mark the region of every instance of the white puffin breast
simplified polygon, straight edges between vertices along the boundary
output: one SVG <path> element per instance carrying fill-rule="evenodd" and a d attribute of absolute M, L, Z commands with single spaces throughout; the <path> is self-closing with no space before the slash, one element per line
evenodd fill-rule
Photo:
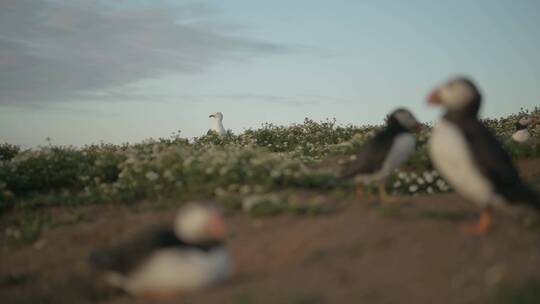
<path fill-rule="evenodd" d="M 188 250 L 168 249 L 160 250 L 151 255 L 146 262 L 133 273 L 129 277 L 125 278 L 124 289 L 132 294 L 157 293 L 167 293 L 194 290 L 204 287 L 223 279 L 229 275 L 231 270 L 230 258 L 225 248 L 218 248 L 205 253 L 198 250 Z"/>
<path fill-rule="evenodd" d="M 393 142 L 390 150 L 384 162 L 380 172 L 381 177 L 385 177 L 389 175 L 402 164 L 408 160 L 415 150 L 416 144 L 416 139 L 414 135 L 409 133 L 404 133 L 396 136 Z"/>
<path fill-rule="evenodd" d="M 462 132 L 458 127 L 443 118 L 433 129 L 428 148 L 431 159 L 436 168 L 458 193 L 477 204 L 484 206 L 501 202 L 502 198 L 494 192 L 491 182 L 477 169 L 472 153 Z"/>
<path fill-rule="evenodd" d="M 512 139 L 516 142 L 520 143 L 524 143 L 530 140 L 530 134 L 527 129 L 522 129 L 524 130 L 519 130 L 515 132 L 512 136 Z"/>

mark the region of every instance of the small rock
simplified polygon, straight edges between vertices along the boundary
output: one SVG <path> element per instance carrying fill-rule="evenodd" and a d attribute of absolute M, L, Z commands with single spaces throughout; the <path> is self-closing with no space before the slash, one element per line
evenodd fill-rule
<path fill-rule="evenodd" d="M 46 239 L 41 239 L 39 240 L 33 244 L 33 245 L 36 250 L 40 250 L 45 247 L 47 243 Z"/>
<path fill-rule="evenodd" d="M 484 275 L 484 279 L 487 286 L 493 286 L 499 284 L 504 278 L 506 274 L 506 268 L 504 265 L 500 264 L 496 264 L 488 269 L 485 273 Z"/>

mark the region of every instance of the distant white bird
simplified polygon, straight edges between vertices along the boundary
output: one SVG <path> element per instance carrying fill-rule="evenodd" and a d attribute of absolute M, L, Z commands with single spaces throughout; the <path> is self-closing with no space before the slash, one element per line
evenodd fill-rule
<path fill-rule="evenodd" d="M 190 290 L 200 289 L 224 279 L 231 273 L 231 263 L 229 255 L 224 245 L 224 239 L 226 235 L 226 228 L 223 220 L 218 211 L 207 206 L 190 204 L 180 209 L 172 226 L 151 230 L 140 234 L 132 240 L 121 243 L 114 246 L 96 251 L 90 255 L 90 264 L 96 268 L 106 272 L 106 281 L 111 285 L 122 289 L 132 295 L 158 299 L 168 298 Z"/>
<path fill-rule="evenodd" d="M 534 119 L 528 116 L 525 116 L 520 119 L 516 124 L 516 130 L 514 134 L 513 132 L 512 139 L 512 140 L 518 143 L 524 144 L 532 142 L 531 141 L 531 136 L 528 130 L 528 128 L 531 124 L 536 123 Z"/>
<path fill-rule="evenodd" d="M 224 136 L 226 133 L 226 131 L 222 123 L 223 119 L 223 115 L 221 112 L 217 112 L 208 116 L 211 118 L 214 118 L 214 123 L 213 130 L 221 136 Z"/>

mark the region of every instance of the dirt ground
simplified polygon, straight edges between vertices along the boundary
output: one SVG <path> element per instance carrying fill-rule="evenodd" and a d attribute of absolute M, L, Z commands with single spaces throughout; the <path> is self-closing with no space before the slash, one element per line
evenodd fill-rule
<path fill-rule="evenodd" d="M 226 215 L 230 231 L 228 244 L 235 262 L 235 274 L 230 280 L 210 289 L 191 293 L 177 299 L 158 303 L 224 303 L 239 304 L 262 303 L 306 304 L 341 303 L 492 303 L 497 301 L 497 291 L 502 284 L 518 285 L 540 277 L 540 228 L 526 223 L 523 216 L 528 211 L 522 211 L 519 216 L 501 211 L 496 214 L 494 228 L 488 235 L 480 237 L 467 236 L 459 232 L 458 227 L 465 220 L 463 214 L 474 216 L 476 208 L 455 194 L 409 197 L 398 207 L 382 208 L 372 199 L 347 202 L 335 214 L 322 216 L 302 216 L 282 215 L 266 218 L 253 218 L 237 213 Z M 128 237 L 141 229 L 172 220 L 174 209 L 158 210 L 141 206 L 108 205 L 102 206 L 79 207 L 78 214 L 84 214 L 84 220 L 78 223 L 48 229 L 37 242 L 19 245 L 4 245 L 0 250 L 0 303 L 149 303 L 107 288 L 87 265 L 87 255 L 92 249 Z M 540 176 L 540 159 L 519 162 L 525 177 L 538 182 Z M 72 210 L 59 208 L 52 213 L 59 216 Z M 2 216 L 3 224 L 13 215 L 8 213 Z"/>

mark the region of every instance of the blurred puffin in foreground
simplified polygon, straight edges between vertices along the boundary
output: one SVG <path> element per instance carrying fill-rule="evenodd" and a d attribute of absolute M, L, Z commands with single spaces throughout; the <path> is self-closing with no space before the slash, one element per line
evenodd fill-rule
<path fill-rule="evenodd" d="M 226 235 L 225 225 L 223 219 L 218 211 L 208 206 L 190 204 L 182 208 L 178 212 L 172 227 L 166 227 L 148 231 L 139 235 L 133 239 L 109 248 L 96 251 L 90 255 L 89 261 L 93 267 L 106 272 L 105 280 L 114 287 L 120 288 L 130 294 L 147 298 L 162 299 L 175 296 L 184 292 L 204 288 L 227 277 L 231 270 L 231 264 L 228 252 L 224 246 L 224 239 Z"/>
<path fill-rule="evenodd" d="M 517 122 L 516 123 L 516 130 L 513 134 L 512 136 L 512 140 L 517 143 L 523 144 L 527 144 L 532 143 L 532 138 L 528 130 L 528 127 L 533 124 L 537 122 L 536 119 L 533 118 L 529 116 L 524 116 Z"/>
<path fill-rule="evenodd" d="M 372 138 L 365 143 L 357 154 L 340 160 L 339 163 L 340 169 L 338 175 L 341 178 L 354 178 L 355 182 L 357 186 L 356 191 L 358 196 L 362 196 L 364 192 L 364 185 L 373 182 L 377 184 L 379 195 L 382 202 L 392 202 L 397 200 L 386 193 L 386 180 L 391 174 L 405 162 L 406 162 L 415 151 L 416 145 L 416 138 L 413 133 L 421 130 L 421 125 L 411 112 L 403 108 L 399 108 L 389 114 L 385 127 Z"/>
<path fill-rule="evenodd" d="M 482 211 L 478 220 L 475 224 L 464 227 L 466 232 L 472 234 L 483 234 L 487 232 L 491 224 L 491 206 L 502 206 L 506 203 L 524 203 L 540 210 L 540 205 L 537 194 L 523 182 L 510 156 L 495 137 L 478 119 L 478 112 L 480 108 L 482 99 L 481 95 L 474 83 L 470 80 L 465 78 L 454 78 L 436 89 L 428 96 L 428 103 L 446 108 L 446 113 L 433 129 L 429 145 L 429 153 L 434 166 L 456 191 L 467 199 L 479 205 Z"/>

